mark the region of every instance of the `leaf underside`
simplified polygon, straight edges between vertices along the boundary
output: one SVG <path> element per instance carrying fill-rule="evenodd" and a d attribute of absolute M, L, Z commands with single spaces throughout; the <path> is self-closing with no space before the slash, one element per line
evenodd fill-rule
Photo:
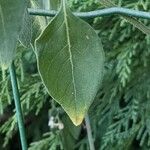
<path fill-rule="evenodd" d="M 38 62 L 38 66 L 41 77 L 49 93 L 64 109 L 71 119 L 75 125 L 79 125 L 82 121 L 88 110 L 99 88 L 103 74 L 104 56 L 102 45 L 100 40 L 98 36 L 95 32 L 93 28 L 85 22 L 78 18 L 74 16 L 66 5 L 63 0 L 62 5 L 59 13 L 54 18 L 35 42 L 36 48 L 36 54 Z"/>
<path fill-rule="evenodd" d="M 24 14 L 23 25 L 20 33 L 19 38 L 20 43 L 22 43 L 22 45 L 26 47 L 30 47 L 32 39 L 32 19 L 29 15 L 27 9 Z"/>
<path fill-rule="evenodd" d="M 26 7 L 25 1 L 21 0 L 0 0 L 0 36 L 0 64 L 4 69 L 8 67 L 11 63 L 14 57 L 16 47 L 18 39 L 19 34 L 21 29 L 22 23 L 23 18 Z"/>

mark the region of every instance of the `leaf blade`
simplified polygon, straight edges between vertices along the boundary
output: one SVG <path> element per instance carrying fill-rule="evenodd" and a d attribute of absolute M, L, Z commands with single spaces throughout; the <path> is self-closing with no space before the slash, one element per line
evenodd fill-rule
<path fill-rule="evenodd" d="M 66 6 L 64 0 L 62 7 L 59 13 L 52 21 L 47 27 L 36 41 L 35 43 L 36 47 L 36 54 L 38 62 L 38 66 L 40 74 L 45 85 L 50 95 L 62 106 L 69 116 L 75 125 L 79 125 L 82 121 L 90 106 L 96 94 L 100 84 L 102 77 L 103 66 L 104 60 L 104 56 L 101 42 L 98 36 L 93 29 L 86 23 L 73 15 L 70 11 Z M 90 79 L 95 78 L 92 80 Z"/>
<path fill-rule="evenodd" d="M 18 37 L 21 29 L 22 21 L 23 16 L 26 8 L 26 5 L 24 1 L 20 1 L 20 0 L 15 1 L 5 0 L 6 1 L 1 0 L 0 3 L 0 36 L 1 34 L 0 43 L 0 64 L 4 69 L 8 68 L 8 67 L 11 63 L 13 59 L 15 53 L 15 49 L 17 44 Z"/>

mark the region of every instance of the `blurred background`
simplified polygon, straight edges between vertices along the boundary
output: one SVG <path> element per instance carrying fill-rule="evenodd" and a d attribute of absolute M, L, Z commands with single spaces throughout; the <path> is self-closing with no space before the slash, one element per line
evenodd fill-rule
<path fill-rule="evenodd" d="M 105 68 L 103 82 L 89 111 L 90 122 L 91 124 L 95 147 L 96 150 L 150 150 L 150 20 L 144 19 L 137 19 L 130 17 L 115 15 L 109 15 L 111 16 L 99 17 L 92 19 L 86 20 L 95 30 L 101 39 L 105 53 Z M 89 146 L 86 127 L 84 121 L 81 126 L 75 127 L 61 107 L 48 95 L 42 83 L 38 73 L 35 55 L 32 47 L 29 43 L 33 43 L 43 29 L 52 18 L 35 16 L 26 17 L 25 23 L 27 27 L 20 37 L 20 42 L 18 42 L 17 53 L 15 61 L 21 98 L 21 102 L 25 119 L 25 124 L 27 135 L 29 150 L 89 150 Z M 0 69 L 0 150 L 21 150 L 19 135 L 15 115 L 14 103 L 11 90 L 10 79 L 8 72 Z M 150 0 L 68 0 L 68 4 L 72 11 L 83 12 L 90 11 L 115 6 L 123 7 L 137 10 L 148 11 L 150 10 Z M 30 0 L 29 7 L 56 10 L 59 8 L 59 0 Z"/>

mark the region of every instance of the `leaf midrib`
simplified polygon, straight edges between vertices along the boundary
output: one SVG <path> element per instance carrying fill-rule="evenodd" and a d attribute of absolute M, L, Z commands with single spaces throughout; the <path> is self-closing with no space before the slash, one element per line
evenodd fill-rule
<path fill-rule="evenodd" d="M 71 66 L 72 74 L 72 81 L 73 85 L 74 93 L 73 93 L 75 101 L 75 112 L 77 112 L 76 109 L 77 111 L 76 106 L 76 98 L 77 100 L 76 95 L 76 87 L 75 83 L 74 70 L 73 58 L 71 48 L 70 36 L 69 29 L 68 21 L 67 16 L 66 8 L 66 4 L 65 0 L 63 0 L 63 6 L 64 18 L 66 30 L 66 34 L 67 38 L 68 46 L 69 53 Z"/>

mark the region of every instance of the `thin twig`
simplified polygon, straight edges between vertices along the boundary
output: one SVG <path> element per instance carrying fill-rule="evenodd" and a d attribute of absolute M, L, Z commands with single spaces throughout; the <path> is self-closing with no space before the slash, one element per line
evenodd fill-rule
<path fill-rule="evenodd" d="M 13 62 L 9 69 L 11 80 L 12 87 L 14 99 L 16 111 L 16 114 L 18 125 L 20 135 L 22 150 L 27 150 L 27 144 L 26 140 L 25 129 L 24 124 L 22 111 L 21 107 L 20 98 L 18 87 L 16 75 L 14 63 Z"/>
<path fill-rule="evenodd" d="M 88 115 L 86 115 L 85 120 L 87 132 L 88 138 L 90 149 L 91 150 L 95 150 L 93 137 L 92 134 L 91 125 L 90 124 L 90 120 Z"/>

